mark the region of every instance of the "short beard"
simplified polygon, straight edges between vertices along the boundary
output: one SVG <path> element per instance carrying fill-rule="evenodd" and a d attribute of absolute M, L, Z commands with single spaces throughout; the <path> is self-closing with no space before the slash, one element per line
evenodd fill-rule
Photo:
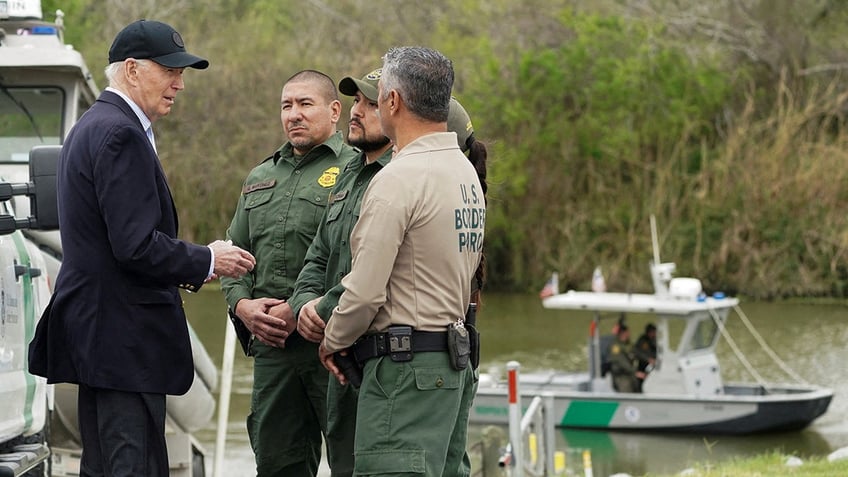
<path fill-rule="evenodd" d="M 312 138 L 298 138 L 300 139 L 290 140 L 289 141 L 293 147 L 298 150 L 304 150 L 309 151 L 317 145 Z"/>
<path fill-rule="evenodd" d="M 370 140 L 366 138 L 356 139 L 349 139 L 349 143 L 350 145 L 359 149 L 364 152 L 370 152 L 378 150 L 384 147 L 390 143 L 389 137 L 384 136 L 379 139 L 375 140 Z"/>

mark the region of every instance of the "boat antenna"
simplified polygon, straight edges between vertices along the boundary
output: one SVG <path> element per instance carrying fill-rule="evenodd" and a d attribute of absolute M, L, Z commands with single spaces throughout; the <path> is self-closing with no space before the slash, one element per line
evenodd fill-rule
<path fill-rule="evenodd" d="M 675 263 L 660 263 L 659 249 L 656 222 L 655 216 L 651 213 L 650 219 L 654 260 L 650 267 L 655 293 L 659 296 L 667 296 L 669 293 L 669 286 L 675 267 Z"/>
<path fill-rule="evenodd" d="M 650 217 L 650 221 L 652 240 L 653 253 L 654 257 L 654 262 L 656 265 L 660 264 L 660 260 L 658 242 L 656 223 L 655 215 L 651 213 Z"/>

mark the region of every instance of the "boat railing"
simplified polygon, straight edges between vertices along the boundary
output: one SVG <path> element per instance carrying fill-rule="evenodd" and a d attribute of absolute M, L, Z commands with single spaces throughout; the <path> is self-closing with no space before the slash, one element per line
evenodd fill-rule
<path fill-rule="evenodd" d="M 727 331 L 725 323 L 714 309 L 710 309 L 710 314 L 723 338 L 729 346 L 737 359 L 754 379 L 763 391 L 763 394 L 770 394 L 772 386 L 764 378 L 754 367 L 747 358 L 735 341 Z M 774 351 L 756 330 L 740 307 L 737 304 L 733 309 L 742 322 L 760 346 L 778 367 L 798 383 L 808 385 L 807 381 L 787 365 Z"/>
<path fill-rule="evenodd" d="M 509 427 L 509 439 L 499 460 L 499 466 L 504 468 L 510 477 L 518 477 L 531 476 L 535 477 L 561 475 L 565 473 L 565 453 L 556 450 L 554 412 L 554 395 L 548 391 L 535 396 L 523 414 L 520 400 L 519 377 L 520 364 L 512 360 L 506 364 L 508 377 Z M 592 477 L 591 454 L 586 450 L 582 452 L 584 477 Z"/>
<path fill-rule="evenodd" d="M 779 357 L 775 351 L 767 344 L 760 333 L 756 330 L 751 322 L 741 308 L 737 305 L 735 305 L 734 310 L 742 322 L 760 346 L 780 369 L 797 382 L 806 385 L 810 384 L 800 375 L 789 367 L 787 363 Z"/>

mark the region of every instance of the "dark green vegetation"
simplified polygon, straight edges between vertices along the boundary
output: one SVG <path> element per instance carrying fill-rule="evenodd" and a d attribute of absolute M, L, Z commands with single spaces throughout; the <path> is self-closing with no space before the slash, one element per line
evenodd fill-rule
<path fill-rule="evenodd" d="M 389 46 L 419 43 L 439 49 L 454 60 L 457 76 L 455 94 L 471 113 L 478 136 L 490 145 L 490 186 L 486 247 L 491 288 L 524 291 L 537 290 L 553 270 L 560 273 L 562 287 L 587 289 L 594 266 L 603 266 L 609 290 L 650 290 L 650 213 L 657 216 L 662 260 L 677 262 L 679 275 L 701 277 L 706 288 L 762 298 L 797 296 L 848 297 L 848 132 L 845 128 L 848 4 L 834 0 L 637 0 L 429 0 L 305 0 L 110 0 L 44 0 L 47 20 L 58 6 L 66 12 L 67 39 L 82 51 L 102 88 L 107 47 L 117 31 L 129 21 L 143 17 L 168 21 L 184 34 L 190 50 L 211 60 L 210 70 L 186 72 L 187 89 L 156 131 L 160 152 L 180 208 L 183 237 L 206 242 L 224 235 L 246 171 L 280 145 L 279 95 L 282 82 L 299 68 L 321 69 L 337 80 L 346 75 L 360 76 L 377 66 Z"/>

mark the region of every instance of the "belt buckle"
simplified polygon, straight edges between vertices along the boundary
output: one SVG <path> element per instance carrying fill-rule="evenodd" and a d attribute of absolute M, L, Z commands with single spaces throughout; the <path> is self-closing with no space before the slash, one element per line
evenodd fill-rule
<path fill-rule="evenodd" d="M 388 328 L 386 333 L 389 341 L 389 355 L 393 362 L 404 362 L 411 361 L 413 356 L 412 347 L 412 337 L 413 331 L 411 326 L 393 326 Z"/>

